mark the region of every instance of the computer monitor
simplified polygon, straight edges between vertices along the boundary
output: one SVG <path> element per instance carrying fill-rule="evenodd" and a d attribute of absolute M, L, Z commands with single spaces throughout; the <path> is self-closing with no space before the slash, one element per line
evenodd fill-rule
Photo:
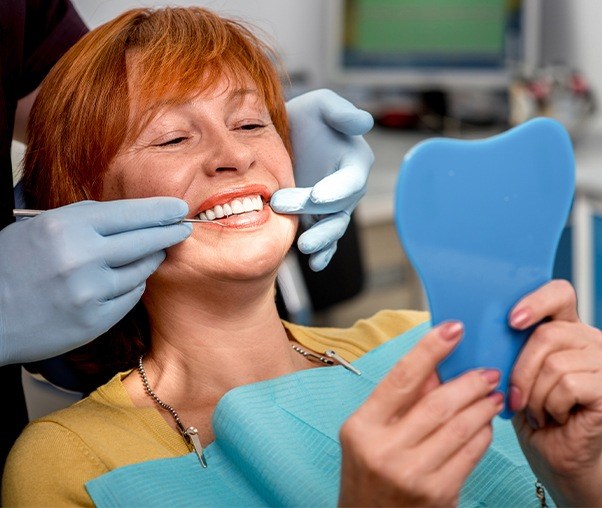
<path fill-rule="evenodd" d="M 494 89 L 506 88 L 513 74 L 524 67 L 528 69 L 537 66 L 539 59 L 541 8 L 538 0 L 329 0 L 329 26 L 328 63 L 331 85 L 338 87 L 353 85 L 373 87 L 395 87 L 416 90 L 433 89 L 450 90 L 468 87 Z"/>

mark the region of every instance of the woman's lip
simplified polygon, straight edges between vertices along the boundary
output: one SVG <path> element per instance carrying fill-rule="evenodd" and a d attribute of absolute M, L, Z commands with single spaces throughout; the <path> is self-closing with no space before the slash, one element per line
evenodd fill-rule
<path fill-rule="evenodd" d="M 218 193 L 210 197 L 204 201 L 198 206 L 194 216 L 198 215 L 199 213 L 212 208 L 218 205 L 222 205 L 231 201 L 234 199 L 247 196 L 260 195 L 265 203 L 269 203 L 272 192 L 264 185 L 254 184 Z"/>

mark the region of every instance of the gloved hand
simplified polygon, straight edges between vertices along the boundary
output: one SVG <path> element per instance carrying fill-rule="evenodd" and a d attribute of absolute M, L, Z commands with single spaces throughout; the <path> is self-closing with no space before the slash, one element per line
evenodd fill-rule
<path fill-rule="evenodd" d="M 296 188 L 278 190 L 272 197 L 270 205 L 275 212 L 289 214 L 307 214 L 302 219 L 305 225 L 312 226 L 299 237 L 298 246 L 301 252 L 310 254 L 310 266 L 315 272 L 324 269 L 336 251 L 337 241 L 344 233 L 349 223 L 351 213 L 366 190 L 368 177 L 374 158 L 372 151 L 367 143 L 361 136 L 372 128 L 373 120 L 370 114 L 357 108 L 334 92 L 323 89 L 306 93 L 291 100 L 286 105 L 290 123 L 291 137 L 295 159 L 295 171 Z"/>
<path fill-rule="evenodd" d="M 88 342 L 107 330 L 121 319 L 139 300 L 145 288 L 146 279 L 153 273 L 165 258 L 164 249 L 186 239 L 192 231 L 191 225 L 178 223 L 188 211 L 187 204 L 178 198 L 156 198 L 102 202 L 81 202 L 45 212 L 34 218 L 20 220 L 0 231 L 0 364 L 35 361 L 63 353 Z"/>

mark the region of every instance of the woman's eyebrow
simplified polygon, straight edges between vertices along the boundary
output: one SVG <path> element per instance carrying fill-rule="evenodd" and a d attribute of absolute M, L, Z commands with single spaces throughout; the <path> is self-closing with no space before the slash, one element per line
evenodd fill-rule
<path fill-rule="evenodd" d="M 253 100 L 257 100 L 260 96 L 259 91 L 255 88 L 238 88 L 228 92 L 227 96 L 228 100 L 237 103 L 239 107 L 244 102 L 246 98 L 252 96 Z M 147 108 L 141 115 L 143 117 L 154 111 L 161 111 L 163 107 L 175 105 L 172 99 L 160 99 Z M 181 106 L 189 106 L 193 104 L 196 99 L 192 98 L 177 104 Z M 162 115 L 156 115 L 148 122 L 147 127 L 152 124 L 155 124 L 157 120 Z"/>
<path fill-rule="evenodd" d="M 239 88 L 233 90 L 229 92 L 228 96 L 228 100 L 237 103 L 239 106 L 243 104 L 247 98 L 249 98 L 254 101 L 258 100 L 260 96 L 258 90 L 255 88 Z"/>
<path fill-rule="evenodd" d="M 233 90 L 229 93 L 229 97 L 233 98 L 238 97 L 244 97 L 248 95 L 258 95 L 258 90 L 255 88 L 240 88 L 238 89 Z"/>

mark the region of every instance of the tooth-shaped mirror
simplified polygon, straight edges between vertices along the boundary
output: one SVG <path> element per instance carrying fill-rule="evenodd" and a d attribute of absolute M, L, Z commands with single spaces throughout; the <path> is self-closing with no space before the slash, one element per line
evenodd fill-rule
<path fill-rule="evenodd" d="M 502 376 L 500 390 L 507 394 L 512 367 L 530 331 L 517 332 L 508 326 L 509 311 L 520 298 L 550 280 L 558 242 L 569 213 L 574 190 L 574 159 L 570 138 L 561 124 L 551 119 L 536 118 L 497 136 L 482 140 L 459 140 L 436 138 L 419 143 L 404 158 L 397 183 L 395 217 L 398 232 L 406 253 L 422 282 L 428 299 L 433 325 L 449 319 L 462 320 L 466 333 L 457 348 L 439 367 L 440 377 L 446 381 L 469 369 L 484 367 L 500 369 Z M 512 413 L 507 408 L 501 416 L 510 417 Z"/>

